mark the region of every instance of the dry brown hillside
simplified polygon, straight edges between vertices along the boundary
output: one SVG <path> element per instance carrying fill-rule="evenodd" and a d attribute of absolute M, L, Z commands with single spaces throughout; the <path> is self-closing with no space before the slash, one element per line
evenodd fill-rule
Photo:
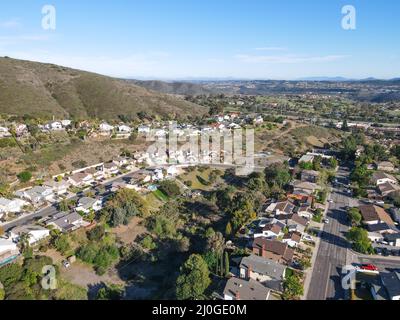
<path fill-rule="evenodd" d="M 0 113 L 19 115 L 29 114 L 40 117 L 62 116 L 79 118 L 94 117 L 106 119 L 114 119 L 121 115 L 136 117 L 138 112 L 143 111 L 153 115 L 166 116 L 175 116 L 179 118 L 200 115 L 206 112 L 205 108 L 168 95 L 154 92 L 125 81 L 87 72 L 50 64 L 18 60 L 5 57 L 0 59 Z"/>

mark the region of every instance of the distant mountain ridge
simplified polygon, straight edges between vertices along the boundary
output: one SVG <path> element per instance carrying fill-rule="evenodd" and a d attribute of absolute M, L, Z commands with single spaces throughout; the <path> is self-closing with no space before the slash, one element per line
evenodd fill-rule
<path fill-rule="evenodd" d="M 63 67 L 58 65 L 12 59 L 5 57 L 0 59 L 0 113 L 18 115 L 28 114 L 40 117 L 64 117 L 87 118 L 116 119 L 121 115 L 136 118 L 138 112 L 145 112 L 151 115 L 155 115 L 182 118 L 204 114 L 208 109 L 176 97 L 149 90 L 128 81 L 108 77 L 93 73 Z"/>

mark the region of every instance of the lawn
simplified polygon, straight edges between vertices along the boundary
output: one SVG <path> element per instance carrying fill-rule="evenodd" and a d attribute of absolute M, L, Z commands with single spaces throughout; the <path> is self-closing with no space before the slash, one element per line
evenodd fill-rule
<path fill-rule="evenodd" d="M 160 190 L 157 190 L 152 193 L 160 200 L 163 201 L 165 201 L 165 202 L 169 200 L 169 197 Z"/>

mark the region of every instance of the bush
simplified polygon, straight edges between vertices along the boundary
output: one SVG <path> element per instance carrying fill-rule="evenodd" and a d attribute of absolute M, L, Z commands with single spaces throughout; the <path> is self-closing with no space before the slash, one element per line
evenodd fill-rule
<path fill-rule="evenodd" d="M 17 176 L 20 181 L 20 182 L 24 183 L 29 182 L 32 178 L 32 173 L 28 171 L 24 171 L 20 173 Z"/>
<path fill-rule="evenodd" d="M 155 243 L 150 235 L 148 235 L 142 239 L 141 244 L 145 249 L 152 250 L 156 248 L 157 247 L 156 243 Z"/>

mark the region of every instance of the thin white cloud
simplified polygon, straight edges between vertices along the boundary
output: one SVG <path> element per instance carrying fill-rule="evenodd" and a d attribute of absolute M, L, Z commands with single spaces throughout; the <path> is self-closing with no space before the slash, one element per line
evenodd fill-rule
<path fill-rule="evenodd" d="M 0 44 L 3 45 L 11 45 L 20 44 L 26 42 L 39 42 L 51 40 L 49 35 L 37 35 L 31 34 L 33 35 L 26 35 L 6 36 L 0 36 Z"/>
<path fill-rule="evenodd" d="M 22 27 L 22 24 L 19 19 L 9 19 L 11 20 L 4 21 L 0 21 L 0 28 L 10 29 L 14 29 Z"/>
<path fill-rule="evenodd" d="M 254 49 L 254 50 L 259 51 L 287 51 L 288 49 L 284 47 L 277 47 L 271 46 L 269 47 L 259 47 Z"/>
<path fill-rule="evenodd" d="M 344 59 L 348 57 L 347 55 L 336 55 L 314 56 L 287 55 L 257 55 L 239 54 L 234 57 L 242 62 L 249 63 L 260 63 L 283 64 L 291 64 L 313 62 L 331 62 L 340 60 Z"/>

